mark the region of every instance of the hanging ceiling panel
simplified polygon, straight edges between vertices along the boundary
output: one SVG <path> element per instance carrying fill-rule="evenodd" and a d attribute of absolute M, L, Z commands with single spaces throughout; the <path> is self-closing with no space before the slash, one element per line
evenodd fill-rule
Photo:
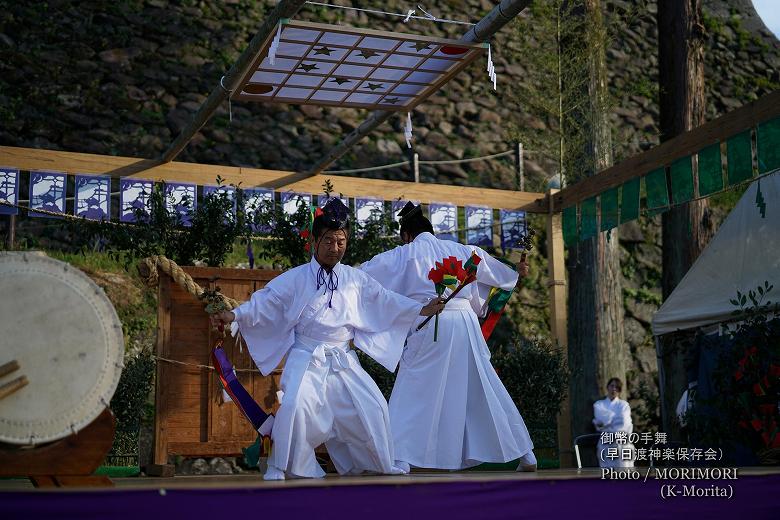
<path fill-rule="evenodd" d="M 432 94 L 485 50 L 483 44 L 466 44 L 451 40 L 423 36 L 287 20 L 283 20 L 277 49 L 273 61 L 268 56 L 275 37 L 269 38 L 259 52 L 250 71 L 242 80 L 233 98 L 238 100 L 295 104 L 309 104 L 374 109 L 408 111 Z"/>

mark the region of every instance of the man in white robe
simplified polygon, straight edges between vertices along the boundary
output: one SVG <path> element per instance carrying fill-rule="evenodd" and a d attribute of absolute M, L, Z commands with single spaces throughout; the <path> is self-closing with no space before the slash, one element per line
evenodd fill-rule
<path fill-rule="evenodd" d="M 219 313 L 211 320 L 216 324 L 234 322 L 247 344 L 252 357 L 262 374 L 267 375 L 287 356 L 281 380 L 281 405 L 276 415 L 271 436 L 273 442 L 265 480 L 280 480 L 286 477 L 321 477 L 325 474 L 316 461 L 314 449 L 324 443 L 339 474 L 355 474 L 367 471 L 381 473 L 405 473 L 396 466 L 386 402 L 375 383 L 362 368 L 354 352 L 349 350 L 350 341 L 390 371 L 394 370 L 401 355 L 403 342 L 413 322 L 420 315 L 432 315 L 444 306 L 437 299 L 424 306 L 419 302 L 386 290 L 366 274 L 340 263 L 347 245 L 347 210 L 338 199 L 332 199 L 314 221 L 315 255 L 310 263 L 296 267 L 278 276 L 232 312 Z"/>
<path fill-rule="evenodd" d="M 448 303 L 439 318 L 438 338 L 435 342 L 433 320 L 418 332 L 414 326 L 408 338 L 390 401 L 390 419 L 398 464 L 405 468 L 410 466 L 456 470 L 487 462 L 500 463 L 520 459 L 518 470 L 533 471 L 537 468 L 532 441 L 521 416 L 490 362 L 490 354 L 477 320 L 491 286 L 511 290 L 517 283 L 518 273 L 479 248 L 435 238 L 431 224 L 418 207 L 409 203 L 401 212 L 401 233 L 404 245 L 378 255 L 359 267 L 387 288 L 423 303 L 436 296 L 434 285 L 427 277 L 436 262 L 452 255 L 464 262 L 475 252 L 482 260 L 477 269 L 476 282 L 467 287 Z"/>
<path fill-rule="evenodd" d="M 598 432 L 609 433 L 615 442 L 603 442 L 604 434 L 598 441 L 597 452 L 600 468 L 634 468 L 634 445 L 628 441 L 628 437 L 633 433 L 633 426 L 630 407 L 629 403 L 619 398 L 619 394 L 622 390 L 622 381 L 618 378 L 613 378 L 608 381 L 607 390 L 607 395 L 604 399 L 596 401 L 593 406 L 594 414 L 593 424 Z"/>

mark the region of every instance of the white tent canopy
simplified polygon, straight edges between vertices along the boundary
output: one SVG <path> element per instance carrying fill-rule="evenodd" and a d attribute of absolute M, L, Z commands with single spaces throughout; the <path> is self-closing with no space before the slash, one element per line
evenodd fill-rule
<path fill-rule="evenodd" d="M 655 314 L 652 323 L 653 334 L 657 335 L 725 322 L 732 319 L 731 313 L 737 308 L 729 302 L 736 297 L 737 290 L 746 293 L 767 281 L 776 287 L 767 298 L 774 302 L 780 300 L 780 172 L 777 171 L 752 183 L 712 240 L 669 297 Z M 764 211 L 762 215 L 759 199 L 763 199 Z M 760 190 L 761 197 L 756 197 Z"/>

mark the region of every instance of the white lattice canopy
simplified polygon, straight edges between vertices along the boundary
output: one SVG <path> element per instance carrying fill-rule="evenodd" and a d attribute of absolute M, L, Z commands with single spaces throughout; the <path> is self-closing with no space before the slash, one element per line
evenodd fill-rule
<path fill-rule="evenodd" d="M 250 71 L 242 80 L 233 98 L 240 100 L 297 104 L 310 104 L 388 110 L 409 110 L 427 98 L 484 51 L 485 46 L 481 44 L 465 44 L 457 41 L 423 36 L 287 20 L 282 20 L 280 36 L 272 59 L 268 57 L 277 31 L 265 43 L 258 54 Z"/>

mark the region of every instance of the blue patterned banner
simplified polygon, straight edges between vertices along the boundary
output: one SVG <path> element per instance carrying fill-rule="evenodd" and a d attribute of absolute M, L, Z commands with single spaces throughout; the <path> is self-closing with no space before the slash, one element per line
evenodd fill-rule
<path fill-rule="evenodd" d="M 500 209 L 501 235 L 501 245 L 502 249 L 519 248 L 521 239 L 522 241 L 526 235 L 527 231 L 526 213 L 524 211 L 512 210 L 508 210 Z"/>
<path fill-rule="evenodd" d="M 202 193 L 204 198 L 208 197 L 214 194 L 220 194 L 224 193 L 227 194 L 228 199 L 232 201 L 232 214 L 235 215 L 237 207 L 236 192 L 235 188 L 231 186 L 203 186 L 203 189 Z"/>
<path fill-rule="evenodd" d="M 256 222 L 257 213 L 264 211 L 273 211 L 274 207 L 274 191 L 270 189 L 260 188 L 251 188 L 243 190 L 243 205 L 246 218 L 253 232 L 257 232 L 266 233 L 271 231 L 271 226 L 265 225 L 261 225 Z"/>
<path fill-rule="evenodd" d="M 407 202 L 411 202 L 416 205 L 419 205 L 419 201 L 397 200 L 393 200 L 391 204 L 392 210 L 393 219 L 400 225 L 400 218 L 398 214 L 403 208 Z"/>
<path fill-rule="evenodd" d="M 30 209 L 39 209 L 59 213 L 65 213 L 66 189 L 67 175 L 63 173 L 44 171 L 32 171 L 30 174 L 30 188 L 29 192 L 30 204 Z M 52 216 L 35 212 L 30 212 L 30 216 L 49 218 L 57 218 Z"/>
<path fill-rule="evenodd" d="M 19 178 L 19 170 L 15 168 L 10 168 L 2 167 L 0 170 L 0 200 L 14 204 L 18 204 Z M 18 208 L 2 205 L 0 205 L 0 214 L 7 215 L 14 215 L 18 214 Z"/>
<path fill-rule="evenodd" d="M 349 197 L 339 196 L 339 197 L 332 195 L 329 197 L 324 194 L 324 193 L 317 196 L 317 203 L 318 207 L 322 208 L 327 202 L 330 198 L 339 198 L 344 205 L 348 208 L 350 207 Z"/>
<path fill-rule="evenodd" d="M 120 221 L 125 222 L 136 222 L 136 211 L 141 210 L 144 214 L 148 215 L 149 211 L 148 202 L 153 189 L 153 181 L 124 178 L 120 180 Z"/>
<path fill-rule="evenodd" d="M 76 175 L 75 182 L 74 215 L 93 220 L 110 220 L 111 177 L 105 176 L 82 175 Z"/>
<path fill-rule="evenodd" d="M 307 193 L 285 192 L 281 194 L 281 201 L 284 213 L 291 216 L 295 214 L 301 203 L 308 207 L 311 203 L 311 195 Z"/>
<path fill-rule="evenodd" d="M 365 226 L 370 220 L 381 219 L 384 213 L 384 200 L 373 198 L 355 198 L 355 204 L 356 222 L 359 228 Z"/>
<path fill-rule="evenodd" d="M 483 247 L 493 247 L 493 234 L 492 230 L 493 218 L 493 212 L 492 208 L 480 206 L 465 206 L 466 228 L 466 243 L 472 245 Z"/>
<path fill-rule="evenodd" d="M 197 205 L 197 190 L 196 185 L 184 183 L 165 183 L 166 208 L 170 216 L 176 217 L 178 223 L 186 227 L 191 227 L 192 221 Z"/>
<path fill-rule="evenodd" d="M 433 227 L 434 231 L 438 238 L 447 240 L 458 241 L 457 228 L 457 207 L 448 203 L 429 203 L 429 217 Z"/>

